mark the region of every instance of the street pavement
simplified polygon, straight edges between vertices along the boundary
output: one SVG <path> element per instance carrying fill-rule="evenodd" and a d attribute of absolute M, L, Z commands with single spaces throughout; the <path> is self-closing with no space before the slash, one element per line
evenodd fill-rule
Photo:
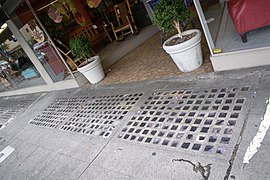
<path fill-rule="evenodd" d="M 207 180 L 238 179 L 242 180 L 255 179 L 270 179 L 269 171 L 270 161 L 269 151 L 270 145 L 270 134 L 268 130 L 270 122 L 268 100 L 269 100 L 270 76 L 269 66 L 263 67 L 190 76 L 185 76 L 126 84 L 119 84 L 103 86 L 95 85 L 88 87 L 58 91 L 0 98 L 0 179 L 97 179 L 146 179 Z"/>

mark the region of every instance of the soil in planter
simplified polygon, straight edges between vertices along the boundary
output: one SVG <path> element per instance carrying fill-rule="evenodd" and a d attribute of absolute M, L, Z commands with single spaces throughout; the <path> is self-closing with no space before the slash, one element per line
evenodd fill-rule
<path fill-rule="evenodd" d="M 86 60 L 84 61 L 77 67 L 80 68 L 94 61 L 92 60 L 93 61 Z"/>
<path fill-rule="evenodd" d="M 172 46 L 180 44 L 194 37 L 197 33 L 198 32 L 193 32 L 193 33 L 185 35 L 184 34 L 182 38 L 178 37 L 174 38 L 168 42 L 167 41 L 166 46 Z"/>

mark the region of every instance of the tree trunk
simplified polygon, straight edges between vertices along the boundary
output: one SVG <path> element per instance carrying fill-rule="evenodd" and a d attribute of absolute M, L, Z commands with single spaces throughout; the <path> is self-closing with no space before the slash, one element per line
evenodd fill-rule
<path fill-rule="evenodd" d="M 174 26 L 176 29 L 180 38 L 184 37 L 182 35 L 182 34 L 179 21 L 175 21 L 174 19 L 173 23 L 174 21 Z"/>

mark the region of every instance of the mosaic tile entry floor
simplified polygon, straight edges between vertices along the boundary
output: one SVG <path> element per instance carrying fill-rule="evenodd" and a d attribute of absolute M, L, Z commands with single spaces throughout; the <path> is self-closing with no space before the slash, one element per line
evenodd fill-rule
<path fill-rule="evenodd" d="M 228 150 L 229 145 L 235 142 L 231 142 L 244 106 L 246 101 L 246 98 L 250 93 L 248 85 L 239 88 L 235 87 L 231 88 L 221 88 L 201 90 L 189 90 L 191 89 L 163 91 L 152 93 L 139 93 L 119 94 L 104 96 L 61 98 L 57 99 L 40 114 L 29 122 L 29 124 L 57 129 L 59 130 L 106 138 L 110 137 L 114 132 L 118 138 L 126 141 L 146 144 L 151 144 L 155 146 L 168 147 L 176 149 L 189 150 L 202 153 L 221 154 L 225 154 Z M 115 132 L 120 123 L 123 126 L 119 132 Z"/>

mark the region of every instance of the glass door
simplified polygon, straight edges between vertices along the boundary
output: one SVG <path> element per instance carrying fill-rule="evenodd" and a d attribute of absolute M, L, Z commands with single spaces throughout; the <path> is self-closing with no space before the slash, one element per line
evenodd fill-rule
<path fill-rule="evenodd" d="M 202 0 L 204 1 L 197 0 L 193 0 L 194 4 L 200 20 L 203 29 L 207 42 L 209 48 L 212 55 L 214 53 L 214 49 L 217 53 L 216 49 L 217 51 L 219 48 L 216 43 L 222 20 L 223 13 L 224 9 L 224 0 Z"/>

